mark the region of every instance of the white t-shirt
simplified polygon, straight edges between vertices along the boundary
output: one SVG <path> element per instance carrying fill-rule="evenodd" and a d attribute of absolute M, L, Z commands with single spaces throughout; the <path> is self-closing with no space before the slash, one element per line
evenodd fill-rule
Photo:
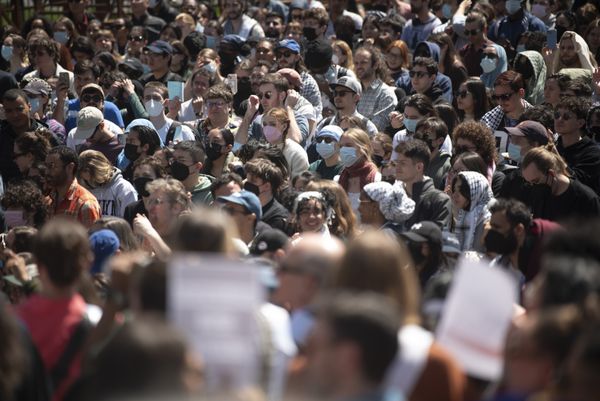
<path fill-rule="evenodd" d="M 86 139 L 75 139 L 74 134 L 77 128 L 73 128 L 68 133 L 66 142 L 66 146 L 76 151 L 76 147 L 86 142 Z M 114 123 L 109 120 L 104 119 L 104 122 L 112 133 L 118 136 L 118 135 L 123 134 L 123 129 Z"/>
<path fill-rule="evenodd" d="M 161 141 L 164 145 L 169 145 L 165 143 L 167 134 L 173 122 L 173 120 L 169 118 L 166 118 L 166 122 L 163 126 L 159 128 L 155 126 L 155 130 L 156 129 Z M 195 140 L 195 137 L 191 129 L 187 126 L 182 124 L 181 127 L 181 138 L 178 138 L 177 133 L 174 137 L 174 141 L 178 142 L 179 141 Z"/>

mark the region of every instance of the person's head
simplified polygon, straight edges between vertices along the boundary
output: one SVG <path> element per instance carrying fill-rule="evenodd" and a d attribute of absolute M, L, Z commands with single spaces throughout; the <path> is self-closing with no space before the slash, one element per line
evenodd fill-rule
<path fill-rule="evenodd" d="M 342 163 L 345 167 L 348 167 L 359 164 L 363 162 L 370 162 L 373 153 L 370 139 L 367 133 L 363 130 L 356 128 L 351 128 L 344 132 L 341 137 L 339 142 L 341 159 Z"/>
<path fill-rule="evenodd" d="M 465 34 L 471 44 L 479 43 L 484 40 L 487 30 L 487 24 L 485 16 L 481 13 L 476 11 L 471 11 L 467 16 L 465 23 Z"/>
<path fill-rule="evenodd" d="M 189 140 L 187 141 L 182 141 L 174 145 L 173 150 L 171 164 L 171 173 L 174 178 L 180 181 L 185 181 L 190 177 L 195 181 L 205 162 L 206 155 L 202 145 L 195 141 Z"/>
<path fill-rule="evenodd" d="M 5 119 L 13 128 L 19 131 L 28 128 L 30 124 L 30 119 L 31 107 L 26 93 L 20 89 L 11 89 L 6 91 L 2 97 L 2 103 L 4 110 Z"/>
<path fill-rule="evenodd" d="M 142 49 L 148 58 L 148 65 L 152 73 L 162 73 L 168 70 L 170 65 L 173 52 L 173 47 L 167 42 L 163 40 L 156 40 Z"/>
<path fill-rule="evenodd" d="M 558 104 L 561 98 L 561 93 L 566 91 L 567 84 L 572 80 L 568 75 L 556 73 L 549 76 L 546 80 L 544 90 L 544 102 L 551 104 L 554 108 Z"/>
<path fill-rule="evenodd" d="M 278 191 L 284 181 L 284 177 L 280 169 L 271 161 L 263 158 L 256 158 L 249 161 L 245 164 L 246 180 L 244 188 L 258 195 L 261 201 L 261 204 L 264 205 L 268 203 Z"/>
<path fill-rule="evenodd" d="M 460 85 L 456 97 L 457 108 L 460 119 L 462 120 L 467 113 L 472 114 L 476 121 L 480 120 L 483 115 L 489 110 L 489 102 L 485 84 L 483 82 L 480 78 L 469 78 Z"/>
<path fill-rule="evenodd" d="M 377 229 L 387 222 L 398 224 L 404 223 L 413 213 L 415 204 L 413 200 L 409 198 L 402 186 L 393 184 L 383 181 L 366 184 L 362 189 L 360 196 L 360 204 L 358 210 L 360 214 L 362 223 L 367 224 Z"/>
<path fill-rule="evenodd" d="M 116 42 L 114 35 L 110 30 L 106 29 L 101 29 L 93 35 L 92 38 L 94 41 L 96 53 L 107 51 L 105 52 L 113 52 L 113 47 Z"/>
<path fill-rule="evenodd" d="M 243 13 L 247 10 L 247 0 L 223 0 L 221 3 L 221 8 L 225 17 L 230 20 L 236 20 L 242 17 Z"/>
<path fill-rule="evenodd" d="M 232 240 L 238 236 L 235 224 L 226 214 L 214 209 L 203 208 L 195 210 L 181 217 L 178 222 L 174 230 L 173 246 L 176 251 L 183 252 L 201 252 L 216 253 L 228 255 L 235 254 L 235 247 Z"/>
<path fill-rule="evenodd" d="M 241 191 L 244 186 L 242 178 L 238 174 L 234 173 L 225 173 L 218 177 L 214 180 L 211 185 L 211 193 L 214 199 L 221 196 L 228 196 L 235 192 Z"/>
<path fill-rule="evenodd" d="M 327 228 L 329 219 L 331 218 L 332 208 L 332 202 L 331 195 L 325 191 L 319 192 L 311 191 L 302 192 L 295 198 L 293 209 L 293 215 L 298 231 L 302 233 L 309 232 L 320 232 Z"/>
<path fill-rule="evenodd" d="M 463 171 L 453 178 L 451 185 L 451 198 L 453 206 L 457 210 L 472 211 L 478 206 L 485 206 L 492 198 L 490 186 L 486 176 L 478 172 L 472 171 Z"/>
<path fill-rule="evenodd" d="M 137 125 L 131 126 L 131 123 L 126 130 L 127 137 L 124 151 L 127 158 L 132 162 L 134 162 L 142 157 L 151 156 L 160 148 L 161 142 L 157 132 L 153 127 L 146 125 Z"/>
<path fill-rule="evenodd" d="M 587 111 L 591 108 L 591 104 L 587 99 L 577 98 L 572 98 L 568 97 L 561 100 L 556 106 L 554 116 L 554 131 L 560 135 L 569 135 L 580 134 L 584 132 L 586 127 Z"/>
<path fill-rule="evenodd" d="M 25 225 L 39 228 L 45 223 L 49 215 L 49 208 L 39 187 L 31 181 L 25 180 L 12 183 L 8 185 L 2 197 L 0 204 L 4 211 L 4 220 L 7 228 L 11 228 Z"/>
<path fill-rule="evenodd" d="M 232 109 L 233 95 L 227 85 L 219 84 L 210 87 L 206 92 L 204 96 L 208 113 L 208 117 L 211 122 L 220 122 L 227 121 Z"/>
<path fill-rule="evenodd" d="M 411 83 L 415 91 L 422 94 L 426 93 L 432 86 L 437 76 L 438 70 L 438 65 L 432 58 L 426 57 L 417 57 L 413 62 L 413 66 L 410 72 Z"/>
<path fill-rule="evenodd" d="M 485 240 L 486 252 L 501 255 L 509 255 L 521 248 L 524 244 L 525 238 L 532 221 L 532 214 L 528 207 L 523 203 L 514 199 L 504 199 L 500 198 L 490 206 L 491 217 L 490 220 L 490 228 L 486 235 Z"/>
<path fill-rule="evenodd" d="M 303 26 L 303 33 L 305 38 L 309 41 L 324 37 L 330 19 L 329 15 L 325 9 L 316 7 L 317 8 L 310 8 L 304 11 L 302 20 Z"/>
<path fill-rule="evenodd" d="M 482 123 L 473 121 L 466 121 L 458 125 L 452 134 L 453 138 L 453 154 L 458 155 L 467 151 L 478 153 L 483 159 L 487 165 L 491 165 L 497 158 L 497 151 L 494 137 L 488 127 Z"/>
<path fill-rule="evenodd" d="M 447 127 L 443 120 L 438 117 L 430 117 L 420 121 L 417 125 L 415 133 L 415 138 L 420 139 L 425 142 L 432 153 L 440 149 L 449 132 Z"/>
<path fill-rule="evenodd" d="M 37 162 L 44 162 L 51 147 L 49 139 L 50 139 L 52 134 L 46 128 L 41 128 L 32 132 L 26 132 L 16 138 L 13 148 L 13 160 L 23 175 L 26 175 L 33 164 Z"/>
<path fill-rule="evenodd" d="M 378 24 L 379 30 L 379 34 L 376 40 L 376 44 L 382 47 L 383 50 L 387 49 L 392 42 L 400 38 L 402 31 L 405 22 L 401 16 L 397 14 L 392 14 L 387 16 L 380 20 Z"/>
<path fill-rule="evenodd" d="M 271 109 L 277 107 L 281 107 L 284 103 L 289 87 L 289 82 L 280 74 L 272 73 L 267 75 L 259 82 L 259 90 L 258 94 L 260 101 L 265 113 Z"/>
<path fill-rule="evenodd" d="M 282 108 L 272 108 L 263 114 L 262 120 L 263 132 L 266 139 L 269 143 L 274 144 L 282 143 L 286 140 L 290 123 L 289 117 L 286 111 Z"/>
<path fill-rule="evenodd" d="M 68 186 L 74 179 L 78 169 L 79 159 L 77 153 L 73 150 L 65 146 L 59 146 L 53 148 L 49 151 L 45 161 L 46 167 L 46 183 L 53 188 Z"/>
<path fill-rule="evenodd" d="M 505 128 L 509 135 L 509 154 L 512 160 L 519 162 L 521 159 L 530 149 L 541 146 L 546 146 L 549 142 L 552 143 L 552 138 L 549 134 L 547 129 L 543 125 L 536 121 L 527 120 L 519 123 L 516 127 Z"/>
<path fill-rule="evenodd" d="M 44 69 L 50 69 L 57 65 L 59 58 L 59 52 L 57 44 L 52 39 L 45 37 L 33 37 L 28 43 L 28 53 L 31 64 L 35 66 L 37 70 Z"/>
<path fill-rule="evenodd" d="M 362 382 L 369 386 L 378 387 L 381 383 L 398 350 L 397 332 L 400 326 L 399 312 L 387 298 L 381 295 L 366 294 L 342 293 L 321 299 L 316 308 L 316 323 L 309 342 L 308 355 L 309 373 L 311 381 L 318 393 L 325 398 L 356 397 L 364 390 L 355 390 L 354 394 L 349 394 L 345 388 L 348 381 Z"/>
<path fill-rule="evenodd" d="M 119 239 L 119 250 L 125 252 L 136 251 L 141 246 L 137 238 L 136 238 L 130 225 L 125 219 L 113 216 L 105 216 L 94 222 L 94 223 L 90 230 L 91 233 L 103 229 L 107 229 L 113 231 Z"/>
<path fill-rule="evenodd" d="M 347 194 L 343 187 L 333 180 L 320 179 L 322 180 L 314 180 L 308 183 L 305 190 L 310 191 L 327 191 L 333 195 L 334 201 L 332 206 L 333 210 L 330 225 L 330 232 L 339 237 L 349 239 L 354 237 L 357 223 L 356 218 L 353 211 Z"/>
<path fill-rule="evenodd" d="M 284 17 L 280 14 L 276 12 L 269 12 L 266 17 L 265 24 L 266 24 L 265 29 L 265 35 L 269 38 L 280 39 L 282 36 L 286 27 Z"/>
<path fill-rule="evenodd" d="M 521 106 L 521 102 L 525 95 L 525 87 L 522 75 L 512 70 L 509 70 L 499 74 L 494 83 L 492 99 L 500 105 L 505 114 L 509 114 L 518 110 Z"/>
<path fill-rule="evenodd" d="M 81 91 L 83 87 L 89 84 L 97 83 L 100 75 L 100 70 L 96 64 L 89 60 L 83 60 L 77 63 L 74 68 L 74 84 L 75 90 L 78 95 L 81 95 Z"/>
<path fill-rule="evenodd" d="M 396 165 L 396 178 L 403 181 L 411 183 L 421 181 L 428 166 L 431 158 L 431 153 L 427 144 L 421 140 L 414 139 L 399 143 L 394 150 L 397 154 Z"/>
<path fill-rule="evenodd" d="M 202 67 L 196 69 L 192 75 L 191 81 L 192 83 L 192 93 L 194 97 L 204 97 L 209 89 L 218 83 L 218 76 L 217 67 L 210 63 Z"/>
<path fill-rule="evenodd" d="M 10 49 L 11 58 L 14 57 L 18 57 L 21 61 L 25 60 L 27 45 L 27 43 L 23 37 L 17 34 L 12 33 L 5 36 L 2 42 L 2 45 Z"/>
<path fill-rule="evenodd" d="M 302 59 L 300 46 L 295 40 L 291 39 L 282 39 L 275 47 L 275 56 L 277 64 L 280 69 L 284 68 L 288 68 L 295 69 L 297 68 Z"/>
<path fill-rule="evenodd" d="M 80 104 L 82 109 L 88 107 L 94 107 L 101 111 L 105 110 L 104 109 L 104 101 L 105 103 L 104 93 L 103 89 L 97 84 L 89 84 L 82 87 L 80 97 Z"/>
<path fill-rule="evenodd" d="M 327 159 L 339 153 L 339 141 L 343 132 L 341 128 L 337 126 L 331 125 L 327 125 L 322 128 L 316 135 L 316 149 L 319 154 L 323 159 Z"/>
<path fill-rule="evenodd" d="M 476 152 L 467 151 L 458 155 L 454 158 L 451 170 L 448 173 L 448 180 L 451 184 L 454 178 L 459 173 L 465 171 L 474 171 L 484 175 L 487 174 L 488 167 L 482 157 Z"/>
<path fill-rule="evenodd" d="M 93 150 L 89 150 L 82 152 L 79 156 L 79 164 L 77 176 L 84 186 L 89 189 L 94 189 L 108 183 L 114 174 L 114 168 L 110 161 L 106 157 L 103 153 Z"/>
<path fill-rule="evenodd" d="M 161 82 L 151 81 L 146 84 L 144 88 L 143 95 L 143 99 L 144 105 L 150 117 L 157 117 L 164 113 L 164 109 L 168 102 L 168 90 L 166 86 Z"/>
<path fill-rule="evenodd" d="M 341 40 L 336 40 L 332 42 L 332 47 L 333 55 L 338 59 L 336 64 L 342 67 L 353 70 L 354 68 L 354 64 L 352 50 L 349 45 L 345 41 Z"/>
<path fill-rule="evenodd" d="M 155 229 L 163 238 L 171 233 L 171 230 L 179 215 L 183 212 L 189 210 L 191 203 L 189 196 L 183 185 L 179 180 L 171 178 L 160 178 L 146 184 L 146 189 L 149 195 L 145 203 L 148 214 L 148 218 Z"/>
<path fill-rule="evenodd" d="M 88 268 L 92 261 L 92 255 L 87 234 L 83 226 L 71 219 L 56 217 L 41 228 L 34 241 L 34 254 L 36 259 L 42 285 L 52 288 L 64 289 L 73 288 L 77 283 L 84 270 Z"/>
<path fill-rule="evenodd" d="M 366 45 L 361 47 L 355 52 L 354 59 L 356 76 L 361 81 L 365 81 L 375 79 L 380 79 L 384 82 L 388 80 L 389 71 L 386 65 L 382 54 L 380 50 L 373 46 Z"/>
<path fill-rule="evenodd" d="M 417 123 L 427 117 L 437 117 L 437 114 L 431 101 L 426 95 L 416 93 L 410 96 L 406 100 L 404 106 L 404 125 L 408 132 L 415 132 Z"/>
<path fill-rule="evenodd" d="M 543 147 L 537 147 L 532 149 L 525 155 L 521 164 L 522 174 L 523 178 L 530 184 L 535 185 L 547 186 L 551 188 L 558 175 L 566 176 L 570 175 L 565 161 L 559 155 L 548 150 Z"/>
<path fill-rule="evenodd" d="M 375 40 L 379 37 L 379 22 L 381 19 L 381 17 L 375 14 L 368 14 L 364 19 L 362 28 L 361 35 L 364 40 L 370 39 Z"/>
<path fill-rule="evenodd" d="M 336 109 L 341 110 L 355 110 L 362 94 L 362 88 L 360 83 L 352 77 L 346 76 L 338 79 L 336 83 L 330 85 L 332 89 L 333 98 Z"/>
<path fill-rule="evenodd" d="M 206 147 L 205 151 L 208 159 L 213 161 L 227 156 L 233 147 L 234 139 L 233 133 L 228 128 L 213 128 L 208 133 Z"/>
<path fill-rule="evenodd" d="M 150 156 L 139 158 L 133 163 L 133 184 L 138 194 L 145 200 L 150 195 L 146 188 L 146 184 L 158 178 L 165 178 L 166 174 L 163 166 L 158 158 Z"/>
<path fill-rule="evenodd" d="M 410 65 L 409 60 L 409 51 L 408 47 L 404 41 L 400 40 L 394 40 L 387 48 L 385 54 L 385 58 L 386 64 L 391 71 L 398 71 L 402 69 L 408 69 Z"/>
<path fill-rule="evenodd" d="M 181 33 L 181 38 L 184 38 L 195 29 L 196 23 L 193 17 L 189 14 L 182 12 L 175 17 L 175 22 L 180 29 Z"/>
<path fill-rule="evenodd" d="M 230 195 L 217 198 L 217 202 L 221 205 L 222 210 L 232 218 L 236 225 L 241 239 L 248 243 L 253 239 L 256 233 L 256 228 L 257 224 L 262 218 L 262 208 L 261 203 L 257 195 L 247 190 L 241 190 Z"/>
<path fill-rule="evenodd" d="M 147 35 L 144 27 L 138 26 L 133 26 L 130 31 L 128 36 L 128 40 L 126 46 L 126 50 L 128 55 L 132 57 L 141 57 L 143 49 L 147 44 Z"/>

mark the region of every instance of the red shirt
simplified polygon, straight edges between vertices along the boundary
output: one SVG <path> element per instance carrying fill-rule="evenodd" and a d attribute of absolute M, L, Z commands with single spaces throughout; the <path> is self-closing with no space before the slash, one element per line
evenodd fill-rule
<path fill-rule="evenodd" d="M 64 198 L 58 202 L 56 191 L 51 194 L 53 215 L 65 215 L 74 217 L 88 229 L 92 224 L 101 217 L 101 210 L 98 202 L 94 195 L 90 193 L 87 189 L 78 184 L 77 180 L 74 179 Z"/>

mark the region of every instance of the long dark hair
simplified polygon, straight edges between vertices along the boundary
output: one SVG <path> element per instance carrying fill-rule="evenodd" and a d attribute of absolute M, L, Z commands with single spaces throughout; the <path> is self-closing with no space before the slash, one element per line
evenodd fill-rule
<path fill-rule="evenodd" d="M 476 121 L 480 120 L 484 114 L 488 112 L 490 107 L 487 92 L 486 86 L 480 78 L 472 77 L 467 79 L 464 83 L 468 92 L 472 94 L 473 98 L 474 110 L 474 117 Z M 465 117 L 464 111 L 456 108 L 460 120 L 463 121 Z"/>

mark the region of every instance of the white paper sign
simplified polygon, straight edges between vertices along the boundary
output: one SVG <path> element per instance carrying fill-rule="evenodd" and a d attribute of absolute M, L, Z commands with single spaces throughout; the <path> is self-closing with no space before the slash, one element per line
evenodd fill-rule
<path fill-rule="evenodd" d="M 502 374 L 505 337 L 510 325 L 513 313 L 513 305 L 517 299 L 517 284 L 508 272 L 496 267 L 490 267 L 486 260 L 476 261 L 462 259 L 447 298 L 441 321 L 438 327 L 436 335 L 438 342 L 450 352 L 470 375 L 487 380 L 498 380 Z"/>
<path fill-rule="evenodd" d="M 494 132 L 495 141 L 498 152 L 502 153 L 507 152 L 508 148 L 508 134 L 506 131 L 498 130 Z"/>
<path fill-rule="evenodd" d="M 257 317 L 261 306 L 265 299 L 265 291 L 259 280 L 259 271 L 253 266 L 237 261 L 205 254 L 190 254 L 175 254 L 168 266 L 168 310 L 169 318 L 187 337 L 189 342 L 201 356 L 206 370 L 206 383 L 209 390 L 216 390 L 227 386 L 238 387 L 256 384 L 257 375 L 260 371 L 260 332 Z"/>
<path fill-rule="evenodd" d="M 167 82 L 168 90 L 168 95 L 170 100 L 176 99 L 175 98 L 175 97 L 179 98 L 179 102 L 184 102 L 184 84 L 183 82 L 175 81 L 169 81 Z"/>

